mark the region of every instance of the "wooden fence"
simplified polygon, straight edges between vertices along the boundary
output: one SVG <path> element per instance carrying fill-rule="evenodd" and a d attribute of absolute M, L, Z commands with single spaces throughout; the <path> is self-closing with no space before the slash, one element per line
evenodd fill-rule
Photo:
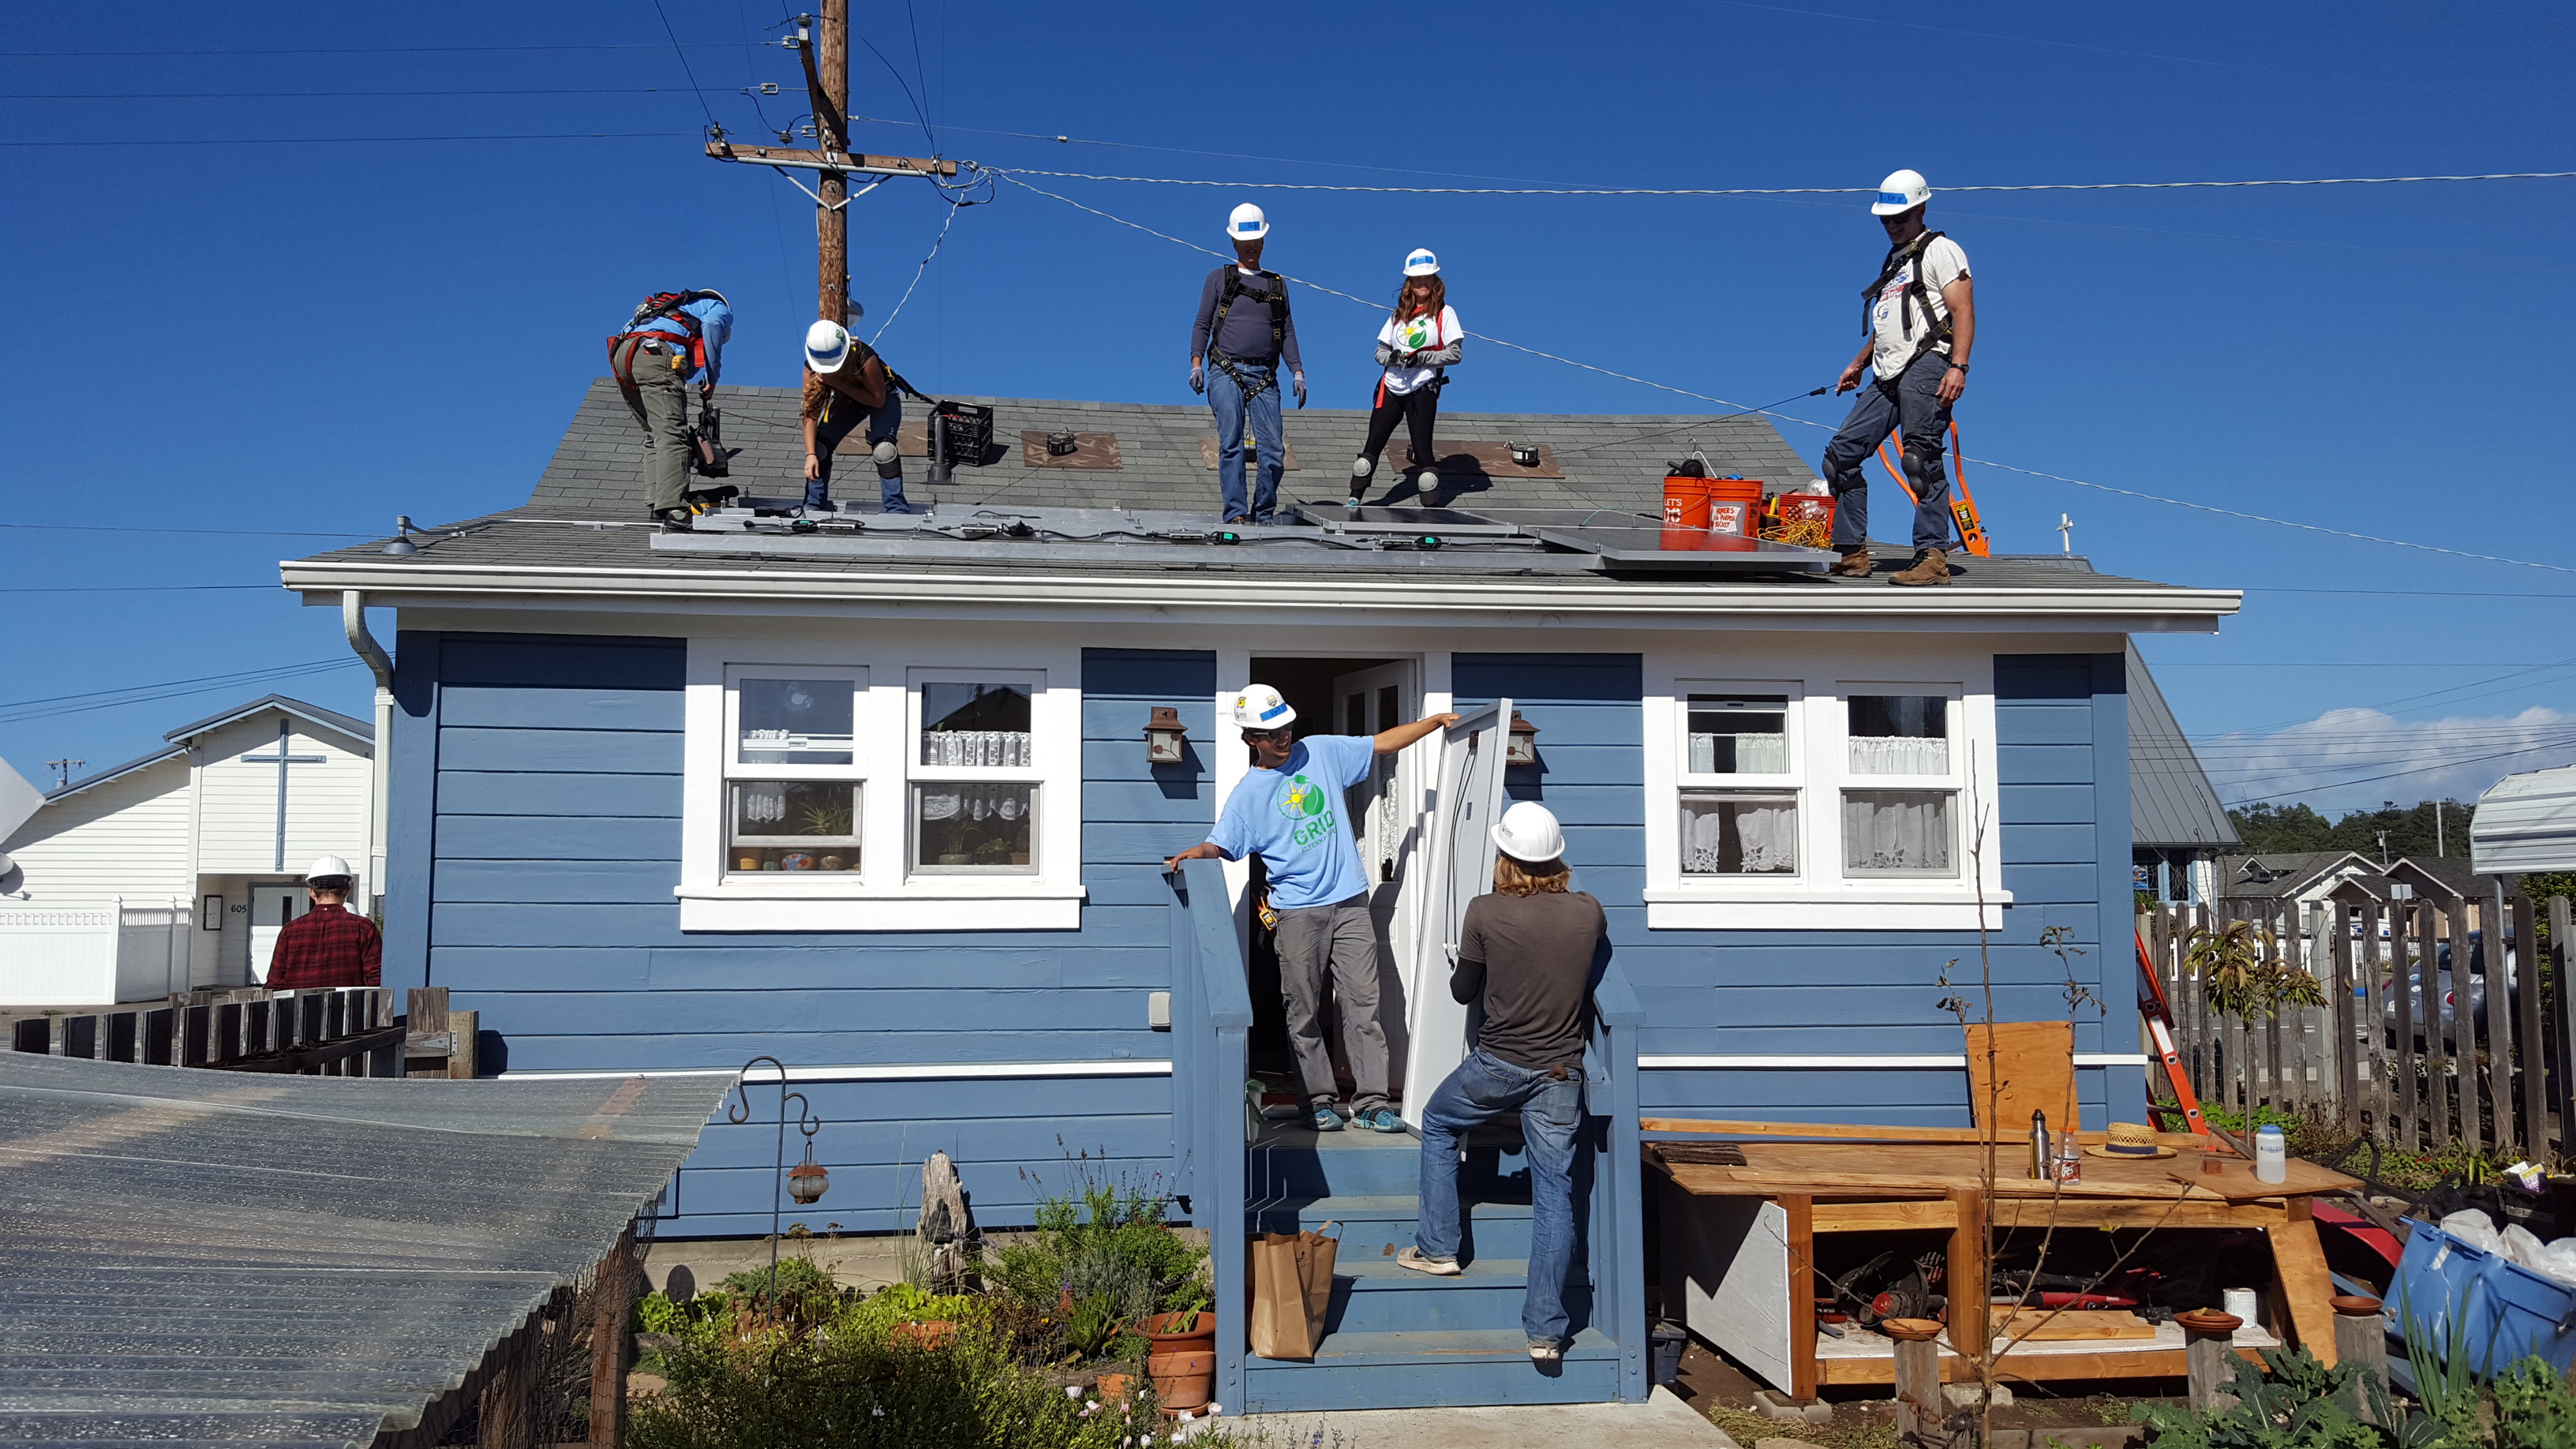
<path fill-rule="evenodd" d="M 342 988 L 289 991 L 248 988 L 177 994 L 161 1005 L 133 1006 L 109 1012 L 20 1017 L 12 1025 L 12 1050 L 59 1056 L 240 1071 L 391 1077 L 471 1078 L 476 1075 L 477 1013 L 449 1011 L 447 988 L 409 989 L 404 1016 L 392 1015 L 393 991 L 388 988 Z"/>
<path fill-rule="evenodd" d="M 2484 897 L 2292 902 L 2228 900 L 2209 906 L 2162 906 L 2142 912 L 2137 924 L 2174 1013 L 2177 1047 L 2202 1103 L 2243 1113 L 2252 1104 L 2310 1117 L 2393 1148 L 2436 1152 L 2462 1145 L 2500 1156 L 2561 1160 L 2570 1155 L 2565 1130 L 2571 1034 L 2562 992 L 2571 919 L 2565 897 L 2535 903 L 2497 888 Z M 2200 978 L 2182 968 L 2190 936 L 2241 920 L 2261 926 L 2265 958 L 2316 977 L 2326 1003 L 2247 1021 L 2216 1011 Z M 2535 951 L 2537 912 L 2548 922 L 2548 948 Z M 2170 1094 L 2160 1072 L 2151 1073 L 2150 1096 Z"/>

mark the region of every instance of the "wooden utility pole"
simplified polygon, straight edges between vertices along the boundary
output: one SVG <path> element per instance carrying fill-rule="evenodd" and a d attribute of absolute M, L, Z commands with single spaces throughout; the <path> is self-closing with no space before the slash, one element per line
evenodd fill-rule
<path fill-rule="evenodd" d="M 848 179 L 845 171 L 829 170 L 820 173 L 822 202 L 817 211 L 818 245 L 818 313 L 822 320 L 847 323 L 848 281 L 847 224 Z M 848 113 L 848 0 L 824 0 L 816 56 L 819 66 L 821 87 L 829 101 L 828 114 L 820 107 L 816 118 L 818 144 L 827 153 L 846 154 L 850 148 L 844 119 Z"/>

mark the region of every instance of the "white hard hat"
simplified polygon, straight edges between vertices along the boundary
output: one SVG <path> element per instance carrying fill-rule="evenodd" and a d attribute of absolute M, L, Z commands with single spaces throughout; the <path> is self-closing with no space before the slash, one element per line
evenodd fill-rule
<path fill-rule="evenodd" d="M 1441 268 L 1435 253 L 1426 248 L 1416 248 L 1406 257 L 1403 270 L 1407 278 L 1437 275 Z"/>
<path fill-rule="evenodd" d="M 1255 683 L 1248 685 L 1233 698 L 1231 711 L 1234 724 L 1243 729 L 1265 731 L 1291 725 L 1298 716 L 1276 689 L 1266 685 Z"/>
<path fill-rule="evenodd" d="M 807 366 L 818 374 L 834 374 L 843 367 L 851 354 L 851 335 L 843 325 L 826 320 L 818 320 L 810 325 L 805 338 L 805 357 Z"/>
<path fill-rule="evenodd" d="M 1564 852 L 1563 834 L 1557 818 L 1544 806 L 1534 801 L 1522 801 L 1512 805 L 1490 832 L 1495 845 L 1505 854 L 1523 862 L 1539 863 L 1561 859 Z"/>
<path fill-rule="evenodd" d="M 308 884 L 334 878 L 345 881 L 354 878 L 354 872 L 346 860 L 336 856 L 327 855 L 314 859 L 303 876 Z"/>
<path fill-rule="evenodd" d="M 1246 203 L 1233 208 L 1227 227 L 1228 238 L 1235 241 L 1256 241 L 1265 238 L 1270 228 L 1263 210 L 1257 205 Z"/>
<path fill-rule="evenodd" d="M 1909 169 L 1901 169 L 1888 175 L 1880 185 L 1877 198 L 1871 209 L 1874 216 L 1891 216 L 1922 206 L 1928 202 L 1931 190 L 1922 174 Z"/>

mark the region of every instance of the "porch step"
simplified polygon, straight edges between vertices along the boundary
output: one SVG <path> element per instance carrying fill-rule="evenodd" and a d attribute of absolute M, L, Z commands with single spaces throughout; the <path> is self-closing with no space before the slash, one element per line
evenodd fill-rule
<path fill-rule="evenodd" d="M 1526 1261 L 1515 1259 L 1488 1259 L 1467 1263 L 1459 1277 L 1440 1277 L 1403 1269 L 1390 1257 L 1343 1262 L 1337 1256 L 1333 1296 L 1325 1325 L 1333 1343 L 1343 1336 L 1432 1331 L 1494 1330 L 1519 1324 L 1526 1292 Z M 1590 1288 L 1579 1283 L 1564 1289 L 1566 1307 L 1577 1323 L 1589 1320 Z"/>
<path fill-rule="evenodd" d="M 1312 1362 L 1246 1359 L 1247 1409 L 1252 1412 L 1302 1412 L 1397 1407 L 1606 1402 L 1618 1397 L 1618 1347 L 1594 1329 L 1580 1332 L 1555 1370 L 1543 1373 L 1527 1356 L 1525 1335 L 1516 1327 L 1504 1329 L 1329 1334 Z"/>
<path fill-rule="evenodd" d="M 1391 1257 L 1391 1252 L 1413 1243 L 1419 1216 L 1418 1197 L 1407 1195 L 1326 1196 L 1265 1205 L 1250 1213 L 1255 1232 L 1282 1233 L 1321 1229 L 1328 1223 L 1340 1224 L 1337 1272 L 1342 1263 Z M 1462 1203 L 1462 1258 L 1526 1257 L 1530 1246 L 1532 1208 L 1526 1203 L 1468 1201 Z"/>

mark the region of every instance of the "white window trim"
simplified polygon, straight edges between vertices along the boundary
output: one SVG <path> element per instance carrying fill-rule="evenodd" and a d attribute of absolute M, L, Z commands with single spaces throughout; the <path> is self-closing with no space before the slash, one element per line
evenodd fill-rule
<path fill-rule="evenodd" d="M 908 932 L 1078 929 L 1086 891 L 1081 879 L 1081 710 L 1079 647 L 1052 643 L 1018 646 L 929 631 L 872 631 L 840 641 L 814 639 L 692 638 L 686 687 L 681 874 L 676 890 L 683 932 Z M 722 874 L 726 765 L 731 748 L 728 667 L 756 672 L 805 668 L 865 674 L 854 723 L 861 739 L 856 775 L 863 777 L 861 872 L 828 878 L 725 879 Z M 911 786 L 919 768 L 914 695 L 917 682 L 971 676 L 1032 684 L 1032 768 L 1012 774 L 1040 786 L 1035 874 L 908 875 Z"/>
<path fill-rule="evenodd" d="M 1959 681 L 1928 682 L 1873 680 L 1837 680 L 1834 715 L 1834 762 L 1839 778 L 1831 803 L 1834 846 L 1831 868 L 1845 880 L 1879 883 L 1905 882 L 1944 886 L 1968 880 L 1975 826 L 1964 766 L 1968 739 L 1963 687 Z M 1952 848 L 1955 870 L 1948 876 L 1909 872 L 1853 872 L 1843 858 L 1841 833 L 1842 809 L 1846 793 L 1871 791 L 1928 793 L 1945 792 L 1954 796 Z M 1943 775 L 1859 773 L 1850 768 L 1850 699 L 1856 696 L 1883 696 L 1917 695 L 1943 698 L 1950 770 Z"/>
<path fill-rule="evenodd" d="M 2012 897 L 2004 889 L 1994 824 L 1998 792 L 1991 649 L 1960 652 L 1949 661 L 1909 659 L 1905 675 L 1848 676 L 1842 672 L 1789 674 L 1801 660 L 1782 654 L 1765 659 L 1650 656 L 1643 724 L 1646 805 L 1647 925 L 1656 930 L 1996 930 Z M 1680 870 L 1679 812 L 1682 789 L 1718 788 L 1720 778 L 1747 790 L 1776 787 L 1773 777 L 1685 777 L 1688 696 L 1733 691 L 1790 695 L 1791 761 L 1800 802 L 1800 870 L 1795 876 L 1685 877 Z M 1961 873 L 1955 878 L 1842 875 L 1841 799 L 1844 788 L 1957 789 Z M 1935 693 L 1953 698 L 1953 777 L 1861 776 L 1848 771 L 1846 699 L 1853 693 Z M 1981 819 L 1987 829 L 1980 862 L 1969 854 Z"/>

